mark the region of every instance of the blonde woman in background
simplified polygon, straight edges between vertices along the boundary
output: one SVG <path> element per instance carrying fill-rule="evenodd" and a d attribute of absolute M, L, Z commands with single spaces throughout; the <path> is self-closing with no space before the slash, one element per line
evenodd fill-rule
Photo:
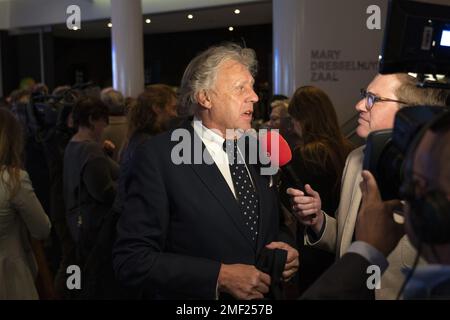
<path fill-rule="evenodd" d="M 28 174 L 21 169 L 21 158 L 23 149 L 22 128 L 12 113 L 4 109 L 0 109 L 0 300 L 9 299 L 39 299 L 39 297 L 35 283 L 38 272 L 38 266 L 33 249 L 35 241 L 44 239 L 49 235 L 51 226 L 48 218 L 35 194 Z"/>

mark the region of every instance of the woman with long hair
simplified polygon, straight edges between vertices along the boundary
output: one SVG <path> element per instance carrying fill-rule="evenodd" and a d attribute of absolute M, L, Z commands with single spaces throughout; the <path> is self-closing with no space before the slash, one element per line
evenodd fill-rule
<path fill-rule="evenodd" d="M 134 107 L 129 110 L 128 115 L 128 140 L 136 133 L 146 133 L 150 135 L 155 135 L 169 129 L 173 119 L 177 117 L 176 103 L 177 102 L 175 93 L 170 86 L 162 84 L 154 84 L 146 87 L 145 91 L 141 94 L 140 94 Z"/>
<path fill-rule="evenodd" d="M 0 107 L 0 300 L 7 299 L 39 299 L 35 283 L 38 272 L 38 266 L 33 250 L 33 241 L 45 239 L 49 235 L 51 226 L 48 218 L 35 194 L 27 172 L 22 169 L 23 137 L 22 127 L 12 113 Z"/>
<path fill-rule="evenodd" d="M 119 186 L 119 191 L 114 206 L 114 210 L 119 213 L 122 211 L 123 201 L 125 194 L 125 190 L 124 181 L 128 173 L 134 152 L 137 147 L 155 135 L 165 131 L 175 124 L 177 117 L 177 113 L 176 106 L 177 102 L 175 93 L 169 85 L 160 84 L 148 85 L 144 92 L 140 94 L 135 105 L 129 111 L 127 115 L 127 121 L 128 125 L 127 134 L 127 140 L 124 145 L 126 145 L 121 155 Z"/>
<path fill-rule="evenodd" d="M 297 141 L 293 149 L 292 165 L 297 175 L 305 185 L 305 190 L 308 195 L 313 189 L 321 195 L 323 210 L 327 212 L 335 212 L 339 202 L 341 178 L 347 156 L 352 149 L 352 145 L 343 135 L 339 126 L 335 109 L 328 95 L 319 88 L 312 86 L 304 86 L 297 89 L 290 101 L 288 111 L 291 118 L 292 128 L 298 137 Z M 299 270 L 299 289 L 301 293 L 334 261 L 334 256 L 319 250 L 303 246 L 303 240 L 305 229 L 302 224 L 297 223 L 297 230 L 298 244 L 302 253 L 302 260 Z M 286 198 L 286 189 L 290 186 L 288 181 L 282 181 L 281 193 L 286 207 L 291 208 Z"/>
<path fill-rule="evenodd" d="M 315 173 L 324 174 L 332 179 L 332 188 L 328 191 L 329 197 L 323 197 L 323 199 L 327 198 L 331 201 L 324 201 L 329 206 L 333 207 L 337 206 L 339 199 L 339 192 L 342 173 L 347 155 L 354 148 L 349 140 L 345 138 L 339 126 L 335 109 L 330 99 L 326 93 L 317 87 L 311 86 L 304 86 L 297 89 L 292 98 L 288 108 L 288 112 L 292 119 L 293 127 L 299 138 L 299 143 L 295 146 L 294 155 L 301 159 L 305 168 L 311 169 Z"/>

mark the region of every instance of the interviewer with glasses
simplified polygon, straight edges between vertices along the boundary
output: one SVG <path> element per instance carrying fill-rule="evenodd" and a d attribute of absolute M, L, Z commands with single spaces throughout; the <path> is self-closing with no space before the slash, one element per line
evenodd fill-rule
<path fill-rule="evenodd" d="M 307 226 L 307 231 L 305 235 L 305 243 L 311 246 L 331 252 L 336 254 L 337 259 L 347 252 L 356 252 L 362 254 L 370 261 L 373 252 L 363 244 L 358 242 L 353 243 L 355 224 L 357 218 L 362 196 L 360 187 L 364 145 L 351 152 L 347 158 L 343 174 L 339 206 L 333 218 L 333 213 L 324 214 L 321 207 L 321 199 L 319 193 L 314 190 L 308 189 L 305 194 L 300 190 L 288 189 L 288 193 L 291 197 L 293 211 L 300 222 Z M 371 131 L 392 128 L 396 112 L 401 108 L 410 105 L 445 105 L 446 91 L 428 88 L 419 88 L 415 78 L 406 74 L 392 74 L 390 75 L 377 75 L 366 89 L 361 90 L 361 98 L 355 107 L 359 115 L 356 132 L 360 137 L 365 139 Z M 405 236 L 388 258 L 389 265 L 381 267 L 388 268 L 381 279 L 381 288 L 374 291 L 376 299 L 395 299 L 403 281 L 401 269 L 405 266 L 412 265 L 415 255 L 415 251 Z M 371 264 L 378 264 L 376 260 Z"/>
<path fill-rule="evenodd" d="M 361 98 L 366 99 L 366 105 L 365 105 L 367 110 L 370 111 L 375 103 L 380 102 L 394 102 L 400 104 L 406 104 L 408 103 L 398 100 L 389 98 L 385 98 L 378 96 L 375 94 L 370 92 L 363 88 L 360 91 Z"/>

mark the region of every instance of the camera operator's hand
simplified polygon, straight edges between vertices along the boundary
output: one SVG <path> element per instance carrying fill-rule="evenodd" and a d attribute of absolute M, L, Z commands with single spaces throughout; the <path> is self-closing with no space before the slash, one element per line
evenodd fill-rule
<path fill-rule="evenodd" d="M 308 183 L 305 187 L 306 195 L 301 191 L 296 189 L 290 188 L 287 189 L 287 193 L 290 197 L 293 212 L 295 213 L 298 219 L 303 225 L 308 226 L 318 235 L 321 229 L 324 222 L 324 216 L 321 210 L 321 199 L 319 193 L 312 189 L 312 188 Z"/>
<path fill-rule="evenodd" d="M 362 175 L 363 181 L 359 184 L 362 192 L 362 202 L 360 210 L 358 214 L 355 231 L 355 236 L 356 240 L 363 241 L 371 245 L 377 249 L 387 257 L 393 251 L 404 234 L 404 226 L 395 222 L 393 217 L 394 209 L 401 206 L 400 200 L 382 201 L 376 180 L 369 171 L 363 170 Z"/>

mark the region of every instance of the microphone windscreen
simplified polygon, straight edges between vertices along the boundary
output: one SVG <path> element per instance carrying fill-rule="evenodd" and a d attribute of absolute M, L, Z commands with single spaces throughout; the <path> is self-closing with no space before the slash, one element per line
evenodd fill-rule
<path fill-rule="evenodd" d="M 266 133 L 260 137 L 261 146 L 266 153 L 270 159 L 272 164 L 281 167 L 285 165 L 291 161 L 292 157 L 292 153 L 290 148 L 286 140 L 276 131 L 271 130 Z"/>

